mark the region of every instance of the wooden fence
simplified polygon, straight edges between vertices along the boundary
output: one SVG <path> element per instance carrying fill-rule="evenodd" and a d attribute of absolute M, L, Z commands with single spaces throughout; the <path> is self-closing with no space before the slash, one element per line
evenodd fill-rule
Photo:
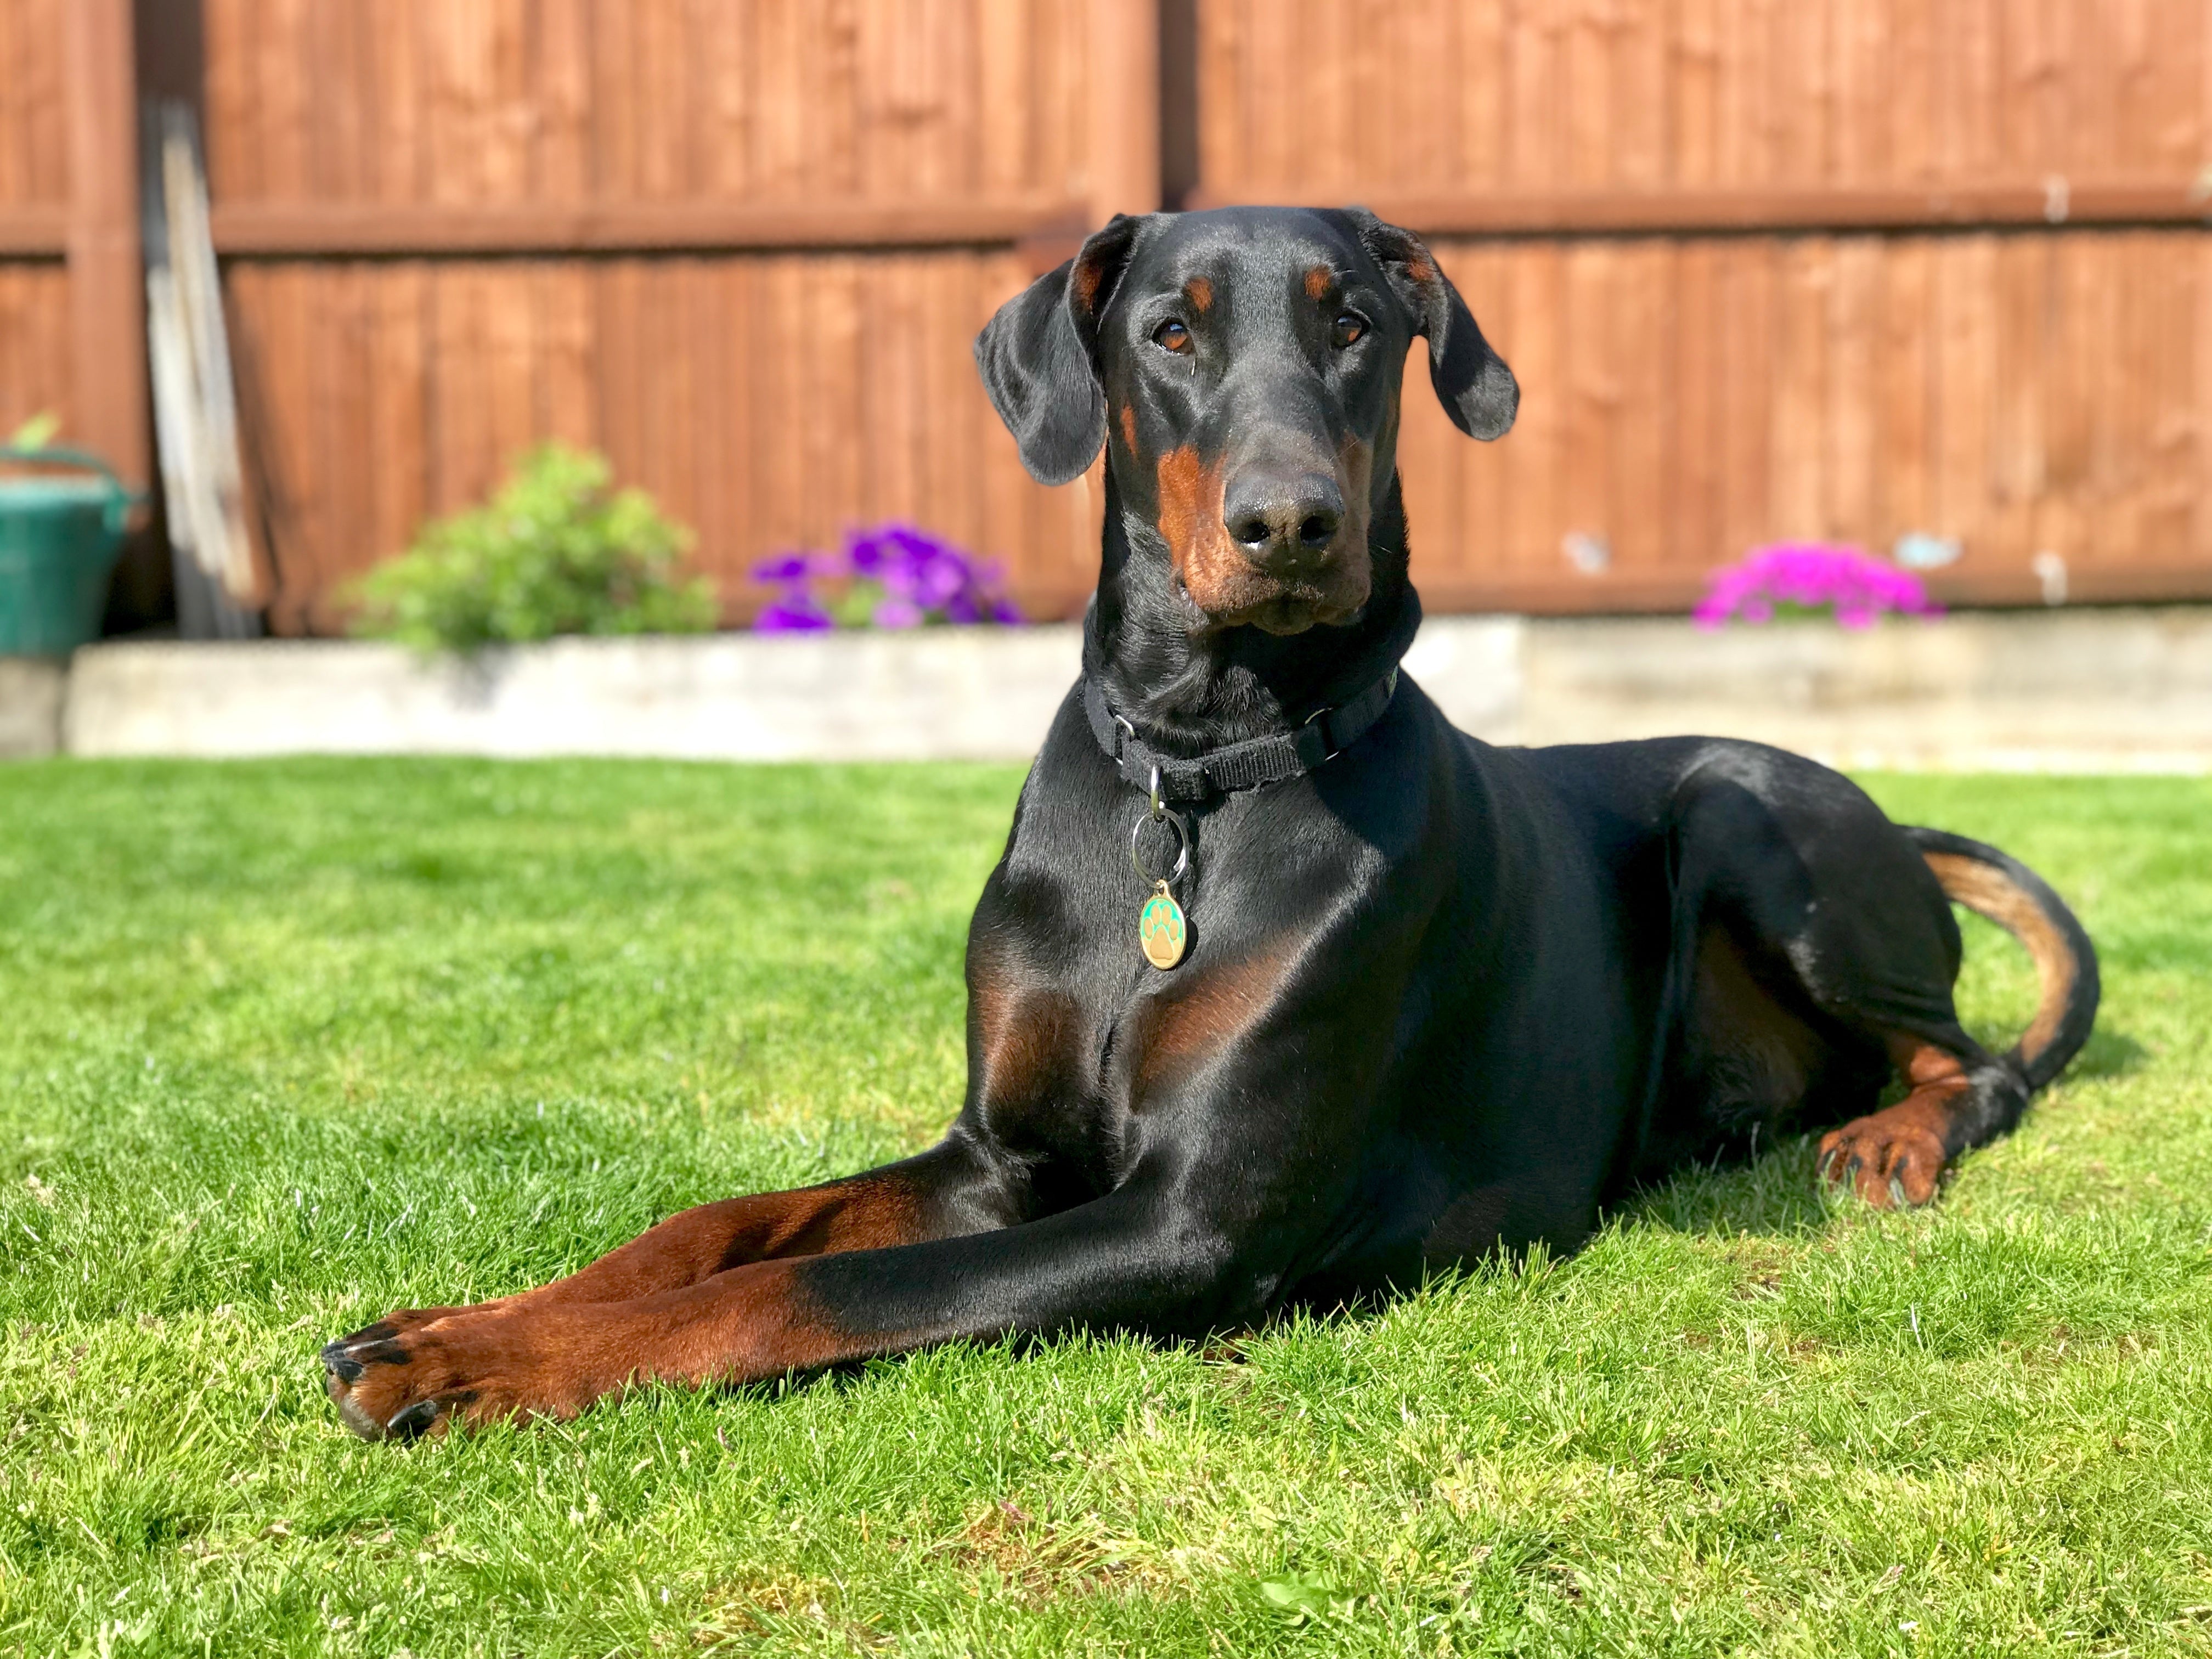
<path fill-rule="evenodd" d="M 1079 606 L 1095 568 L 1094 494 L 1026 480 L 975 385 L 968 346 L 989 311 L 1107 213 L 1173 201 L 1361 200 L 1427 234 L 1524 385 L 1522 424 L 1499 445 L 1468 445 L 1412 397 L 1405 452 L 1419 577 L 1433 608 L 1679 609 L 1713 565 L 1768 538 L 1957 537 L 1965 556 L 1936 580 L 1951 599 L 2016 603 L 2045 597 L 2056 568 L 2074 599 L 2212 594 L 2212 3 L 2197 0 L 0 0 L 0 428 L 44 406 L 144 477 L 146 420 L 136 295 L 133 79 L 183 81 L 201 103 L 276 627 L 330 628 L 344 579 L 403 545 L 420 519 L 478 498 L 519 449 L 549 434 L 597 445 L 700 531 L 700 557 L 742 609 L 744 568 L 763 553 L 905 516 L 1006 560 L 1034 612 Z"/>

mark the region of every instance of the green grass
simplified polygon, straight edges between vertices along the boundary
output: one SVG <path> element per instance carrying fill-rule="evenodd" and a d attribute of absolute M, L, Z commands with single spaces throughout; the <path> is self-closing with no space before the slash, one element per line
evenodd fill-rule
<path fill-rule="evenodd" d="M 405 1449 L 355 1443 L 323 1399 L 315 1346 L 394 1304 L 495 1295 L 571 1269 L 684 1204 L 845 1172 L 927 1142 L 957 1103 L 963 923 L 1019 782 L 1012 768 L 828 769 L 399 762 L 22 765 L 0 777 L 0 1654 L 82 1654 L 954 1653 L 2207 1653 L 2212 1638 L 2212 785 L 2181 781 L 1875 779 L 1894 813 L 1992 839 L 2034 863 L 2075 901 L 2104 951 L 2107 1002 L 2093 1048 L 2014 1139 L 1972 1157 L 1932 1212 L 1895 1218 L 1817 1197 L 1806 1145 L 1652 1194 L 1571 1261 L 1438 1285 L 1377 1316 L 1289 1323 L 1212 1351 L 1101 1340 L 934 1352 L 813 1385 L 720 1396 L 642 1393 L 567 1426 L 506 1429 Z M 2031 998 L 2025 957 L 1977 923 L 1962 1000 L 1977 1030 L 2018 1025 Z"/>

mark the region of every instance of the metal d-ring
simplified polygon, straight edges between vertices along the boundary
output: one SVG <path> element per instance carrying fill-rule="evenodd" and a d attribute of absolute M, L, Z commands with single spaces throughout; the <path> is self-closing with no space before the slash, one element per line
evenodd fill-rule
<path fill-rule="evenodd" d="M 1131 862 L 1140 878 L 1149 884 L 1164 882 L 1171 885 L 1185 873 L 1189 861 L 1189 833 L 1182 815 L 1160 802 L 1155 793 L 1155 815 L 1140 817 L 1133 823 L 1130 847 Z M 1178 854 L 1173 868 L 1164 878 L 1146 868 L 1139 854 L 1139 840 L 1147 823 L 1164 823 L 1174 826 L 1178 840 Z"/>

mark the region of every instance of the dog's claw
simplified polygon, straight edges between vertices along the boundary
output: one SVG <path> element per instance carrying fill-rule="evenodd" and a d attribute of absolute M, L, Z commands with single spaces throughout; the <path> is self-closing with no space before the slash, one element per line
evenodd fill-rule
<path fill-rule="evenodd" d="M 415 1401 L 393 1415 L 385 1425 L 386 1432 L 395 1437 L 405 1440 L 417 1438 L 436 1421 L 440 1413 L 440 1404 L 435 1399 Z"/>
<path fill-rule="evenodd" d="M 349 1387 L 333 1370 L 325 1376 L 326 1390 L 344 1427 L 360 1438 L 373 1442 L 386 1437 L 385 1427 L 366 1411 Z"/>
<path fill-rule="evenodd" d="M 372 1365 L 404 1363 L 409 1356 L 389 1323 L 380 1322 L 324 1346 L 318 1356 L 325 1370 L 325 1387 L 345 1426 L 358 1437 L 373 1442 L 391 1438 L 410 1440 L 419 1437 L 438 1421 L 442 1408 L 438 1399 L 415 1401 L 386 1419 L 366 1403 L 358 1387 Z"/>
<path fill-rule="evenodd" d="M 1877 1210 L 1913 1210 L 1930 1202 L 1937 1196 L 1945 1156 L 1941 1142 L 1920 1124 L 1887 1114 L 1878 1114 L 1833 1131 L 1816 1165 L 1821 1179 L 1855 1191 Z"/>

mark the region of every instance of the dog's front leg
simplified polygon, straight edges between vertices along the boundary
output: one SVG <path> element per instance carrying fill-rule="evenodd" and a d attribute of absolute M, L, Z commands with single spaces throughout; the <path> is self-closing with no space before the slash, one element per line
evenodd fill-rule
<path fill-rule="evenodd" d="M 1256 1312 L 1268 1289 L 1249 1244 L 1231 1238 L 1186 1192 L 1141 1178 L 1088 1204 L 1000 1231 L 900 1245 L 745 1263 L 678 1289 L 617 1303 L 549 1301 L 474 1310 L 392 1336 L 349 1383 L 341 1407 L 351 1425 L 373 1437 L 528 1415 L 568 1416 L 636 1381 L 739 1384 L 958 1340 L 1088 1327 L 1194 1334 Z"/>
<path fill-rule="evenodd" d="M 1020 1176 L 957 1133 L 924 1154 L 823 1186 L 719 1200 L 681 1212 L 564 1279 L 515 1295 L 475 1305 L 398 1310 L 323 1349 L 327 1388 L 349 1426 L 372 1439 L 391 1428 L 391 1414 L 375 1415 L 379 1389 L 363 1384 L 384 1366 L 409 1364 L 408 1356 L 436 1348 L 465 1322 L 479 1344 L 525 1328 L 516 1321 L 568 1305 L 593 1310 L 578 1327 L 604 1323 L 619 1305 L 683 1290 L 749 1264 L 829 1253 L 877 1249 L 1003 1227 L 1024 1214 Z"/>

